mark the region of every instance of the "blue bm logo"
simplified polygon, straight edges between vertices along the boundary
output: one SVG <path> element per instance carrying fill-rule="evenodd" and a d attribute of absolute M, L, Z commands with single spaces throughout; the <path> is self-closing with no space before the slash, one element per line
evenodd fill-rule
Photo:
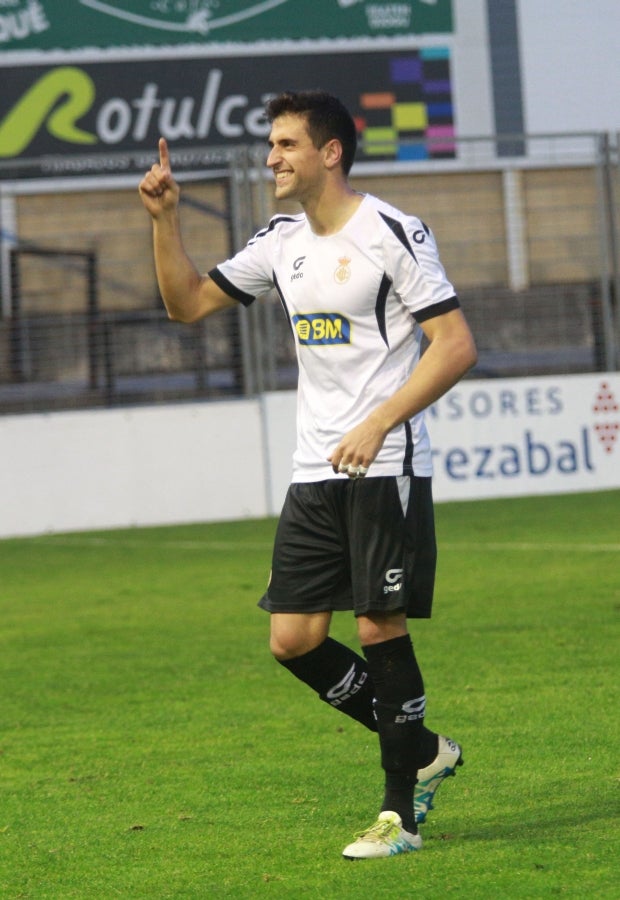
<path fill-rule="evenodd" d="M 350 344 L 350 322 L 344 317 L 336 313 L 315 313 L 304 315 L 294 315 L 292 320 L 300 345 L 325 345 Z"/>

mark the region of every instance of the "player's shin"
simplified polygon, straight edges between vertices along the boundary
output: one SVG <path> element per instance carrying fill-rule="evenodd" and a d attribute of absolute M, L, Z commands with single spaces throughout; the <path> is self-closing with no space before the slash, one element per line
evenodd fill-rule
<path fill-rule="evenodd" d="M 395 811 L 400 815 L 405 829 L 411 832 L 416 831 L 413 801 L 417 770 L 429 754 L 431 759 L 436 751 L 436 736 L 424 727 L 425 701 L 423 680 L 409 636 L 405 635 L 387 641 L 365 647 L 364 651 L 376 694 L 375 707 L 381 752 L 381 761 L 385 774 L 385 794 L 381 810 Z"/>
<path fill-rule="evenodd" d="M 377 731 L 377 726 L 373 708 L 374 690 L 365 660 L 346 646 L 328 637 L 316 648 L 301 656 L 278 661 L 294 675 L 314 690 L 323 701 L 364 725 L 368 730 Z"/>

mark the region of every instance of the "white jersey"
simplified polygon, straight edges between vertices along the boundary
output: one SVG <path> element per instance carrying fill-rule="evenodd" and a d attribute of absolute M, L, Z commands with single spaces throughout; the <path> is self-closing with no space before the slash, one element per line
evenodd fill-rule
<path fill-rule="evenodd" d="M 405 214 L 371 195 L 365 195 L 355 213 L 338 233 L 324 236 L 314 234 L 305 215 L 276 215 L 238 254 L 208 273 L 226 293 L 248 306 L 258 295 L 276 287 L 294 335 L 299 366 L 297 410 L 297 445 L 293 462 L 293 482 L 309 482 L 341 477 L 333 472 L 328 459 L 343 436 L 398 390 L 408 379 L 419 359 L 422 332 L 418 323 L 458 307 L 458 300 L 439 260 L 433 235 L 420 219 Z M 411 474 L 427 476 L 432 474 L 430 444 L 422 412 L 390 432 L 366 477 Z"/>

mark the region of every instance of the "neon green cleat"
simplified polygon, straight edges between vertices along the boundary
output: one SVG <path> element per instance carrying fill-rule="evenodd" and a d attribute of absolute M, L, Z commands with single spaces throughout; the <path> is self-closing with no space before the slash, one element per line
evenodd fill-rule
<path fill-rule="evenodd" d="M 376 822 L 369 828 L 356 836 L 356 840 L 345 848 L 342 855 L 348 859 L 364 859 L 388 857 L 420 849 L 422 845 L 422 838 L 418 835 L 403 830 L 401 817 L 397 813 L 390 811 L 385 811 L 380 813 Z"/>

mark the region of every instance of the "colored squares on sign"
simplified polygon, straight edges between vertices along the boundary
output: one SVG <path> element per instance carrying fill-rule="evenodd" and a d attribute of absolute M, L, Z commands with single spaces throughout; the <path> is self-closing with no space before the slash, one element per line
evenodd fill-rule
<path fill-rule="evenodd" d="M 445 47 L 433 47 L 420 50 L 420 57 L 425 60 L 449 60 L 449 50 Z"/>
<path fill-rule="evenodd" d="M 423 76 L 422 61 L 422 57 L 406 57 L 392 60 L 390 68 L 391 72 L 391 78 L 393 83 L 413 83 L 420 82 Z"/>
<path fill-rule="evenodd" d="M 450 81 L 446 79 L 444 80 L 426 81 L 425 83 L 426 95 L 443 94 L 450 94 Z"/>
<path fill-rule="evenodd" d="M 377 90 L 363 92 L 359 98 L 361 113 L 357 118 L 365 156 L 402 160 L 416 160 L 438 158 L 453 158 L 455 154 L 453 107 L 450 74 L 450 57 L 448 48 L 428 48 L 388 57 L 386 61 L 375 67 L 369 67 L 369 78 L 377 81 Z"/>
<path fill-rule="evenodd" d="M 396 101 L 396 96 L 392 93 L 374 93 L 370 94 L 363 94 L 361 97 L 361 108 L 370 110 L 375 109 L 389 109 Z"/>
<path fill-rule="evenodd" d="M 454 133 L 454 127 L 451 125 L 447 126 L 430 126 L 427 130 L 427 135 L 432 152 L 436 155 L 440 153 L 444 155 L 454 155 L 455 150 Z"/>
<path fill-rule="evenodd" d="M 364 151 L 366 155 L 379 155 L 383 156 L 396 154 L 398 150 L 398 134 L 394 128 L 374 128 L 370 127 L 365 129 L 364 134 Z"/>
<path fill-rule="evenodd" d="M 426 105 L 422 103 L 395 103 L 392 109 L 393 122 L 398 131 L 421 131 L 426 129 L 428 124 L 427 109 Z"/>
<path fill-rule="evenodd" d="M 401 143 L 397 147 L 396 155 L 399 160 L 403 161 L 426 160 L 431 155 L 425 143 Z"/>

